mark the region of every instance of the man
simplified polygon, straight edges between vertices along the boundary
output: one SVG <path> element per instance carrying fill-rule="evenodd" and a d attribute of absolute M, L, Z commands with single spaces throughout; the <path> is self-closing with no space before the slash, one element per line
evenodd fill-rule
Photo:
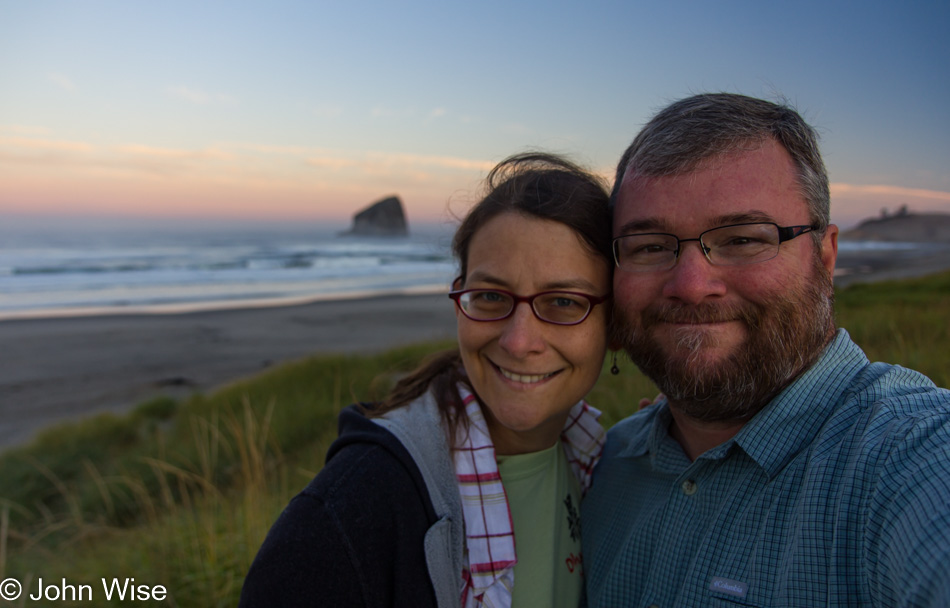
<path fill-rule="evenodd" d="M 583 511 L 587 597 L 589 606 L 950 606 L 950 393 L 915 371 L 869 361 L 845 331 L 834 327 L 832 278 L 837 252 L 838 227 L 829 224 L 828 180 L 813 129 L 788 107 L 739 95 L 711 93 L 674 102 L 647 124 L 621 158 L 613 193 L 616 269 L 614 281 L 615 339 L 667 397 L 612 428 Z"/>

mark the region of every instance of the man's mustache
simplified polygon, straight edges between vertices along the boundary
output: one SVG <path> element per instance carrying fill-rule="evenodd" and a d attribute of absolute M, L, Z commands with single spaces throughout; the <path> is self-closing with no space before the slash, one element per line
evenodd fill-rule
<path fill-rule="evenodd" d="M 735 321 L 740 321 L 751 327 L 757 326 L 760 315 L 754 304 L 739 305 L 735 304 L 729 305 L 710 303 L 696 305 L 678 304 L 671 304 L 667 303 L 649 307 L 642 313 L 642 320 L 644 327 L 659 323 L 688 324 L 715 323 Z"/>

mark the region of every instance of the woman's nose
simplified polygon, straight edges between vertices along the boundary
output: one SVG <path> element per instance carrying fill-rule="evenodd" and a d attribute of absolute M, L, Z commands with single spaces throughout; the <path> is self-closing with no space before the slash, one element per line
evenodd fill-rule
<path fill-rule="evenodd" d="M 501 347 L 515 357 L 522 357 L 533 352 L 538 352 L 544 349 L 543 331 L 545 323 L 538 319 L 530 305 L 526 302 L 521 302 L 516 304 L 511 316 L 504 320 L 504 325 L 499 341 Z"/>

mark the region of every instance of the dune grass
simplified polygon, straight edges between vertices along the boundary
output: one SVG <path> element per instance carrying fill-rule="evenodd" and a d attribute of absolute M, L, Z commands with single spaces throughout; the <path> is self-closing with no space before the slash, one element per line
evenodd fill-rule
<path fill-rule="evenodd" d="M 428 342 L 369 356 L 319 356 L 283 365 L 206 395 L 197 395 L 180 402 L 163 398 L 144 403 L 125 416 L 103 415 L 45 431 L 33 444 L 0 455 L 0 580 L 15 577 L 29 590 L 38 578 L 94 585 L 97 605 L 133 605 L 133 601 L 104 601 L 100 578 L 135 578 L 136 584 L 164 585 L 169 595 L 159 606 L 235 606 L 243 577 L 265 534 L 285 504 L 323 465 L 325 452 L 336 435 L 336 417 L 341 408 L 352 402 L 379 399 L 396 376 L 410 370 L 427 354 L 452 345 Z M 950 272 L 921 279 L 853 286 L 837 292 L 837 319 L 872 358 L 916 368 L 944 387 L 950 384 Z M 639 399 L 657 394 L 654 385 L 621 356 L 619 377 L 605 371 L 588 400 L 602 410 L 608 426 L 635 410 Z"/>
<path fill-rule="evenodd" d="M 865 351 L 871 361 L 883 361 L 899 364 L 922 372 L 940 386 L 950 386 L 950 272 L 922 278 L 855 285 L 837 292 L 836 303 L 838 325 L 847 329 L 852 337 Z"/>

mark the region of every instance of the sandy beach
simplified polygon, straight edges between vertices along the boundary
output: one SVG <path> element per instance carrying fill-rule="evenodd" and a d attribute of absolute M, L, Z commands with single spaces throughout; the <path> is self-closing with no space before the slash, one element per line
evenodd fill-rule
<path fill-rule="evenodd" d="M 0 449 L 23 443 L 48 425 L 103 411 L 120 412 L 158 395 L 184 396 L 196 391 L 203 393 L 276 364 L 320 353 L 369 353 L 415 342 L 451 338 L 455 336 L 455 318 L 451 301 L 443 294 L 385 296 L 351 300 L 321 301 L 308 304 L 173 314 L 137 314 L 12 320 L 0 321 L 0 344 L 4 345 L 0 366 Z"/>
<path fill-rule="evenodd" d="M 0 449 L 24 443 L 48 425 L 103 411 L 123 412 L 136 404 L 159 395 L 184 396 L 196 391 L 206 392 L 279 363 L 319 353 L 363 353 L 379 351 L 403 344 L 454 337 L 455 319 L 451 302 L 442 294 L 373 297 L 360 299 L 314 302 L 308 304 L 170 314 L 136 314 L 12 320 L 0 321 L 0 342 L 4 345 L 0 369 Z M 835 283 L 839 288 L 857 282 L 912 277 L 950 269 L 950 247 L 918 255 L 867 252 L 840 254 Z"/>

